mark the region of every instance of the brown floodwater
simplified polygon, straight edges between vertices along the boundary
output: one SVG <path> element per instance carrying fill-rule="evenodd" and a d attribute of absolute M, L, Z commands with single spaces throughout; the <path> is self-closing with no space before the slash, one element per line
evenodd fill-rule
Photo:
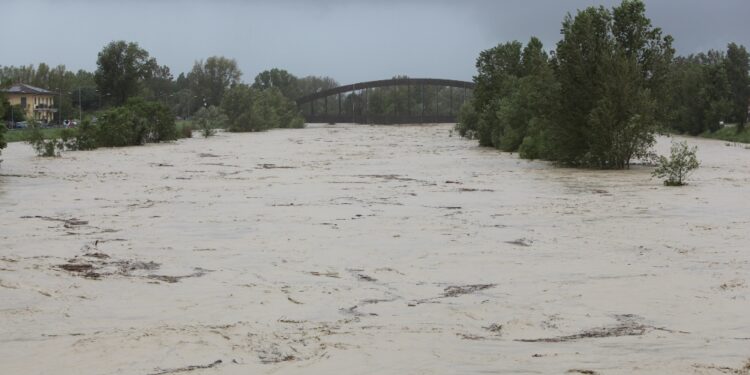
<path fill-rule="evenodd" d="M 340 124 L 260 133 L 227 134 L 140 147 L 64 153 L 60 159 L 38 159 L 28 145 L 13 142 L 2 154 L 0 184 L 0 374 L 220 374 L 422 374 L 501 373 L 700 374 L 741 373 L 750 359 L 750 150 L 743 145 L 693 138 L 702 165 L 685 187 L 671 188 L 650 177 L 651 167 L 637 166 L 625 171 L 574 170 L 477 147 L 475 142 L 456 137 L 450 125 L 372 126 Z M 670 139 L 661 137 L 656 151 L 667 153 Z"/>

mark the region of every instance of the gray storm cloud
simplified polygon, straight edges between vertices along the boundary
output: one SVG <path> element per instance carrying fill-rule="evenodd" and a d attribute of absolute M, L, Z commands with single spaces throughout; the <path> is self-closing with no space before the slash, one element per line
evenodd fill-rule
<path fill-rule="evenodd" d="M 176 74 L 189 70 L 195 60 L 214 55 L 222 55 L 237 59 L 247 81 L 260 71 L 273 67 L 284 68 L 297 75 L 329 75 L 343 83 L 372 79 L 380 79 L 402 74 L 418 77 L 470 79 L 474 72 L 474 61 L 478 52 L 504 41 L 515 40 L 525 41 L 532 35 L 540 37 L 551 50 L 559 38 L 560 23 L 565 14 L 590 5 L 612 6 L 618 1 L 560 0 L 454 1 L 336 1 L 214 1 L 138 0 L 129 2 L 101 0 L 2 1 L 3 36 L 0 40 L 0 65 L 15 65 L 45 62 L 53 65 L 64 64 L 71 69 L 95 69 L 96 54 L 109 41 L 122 39 L 137 42 Z M 653 0 L 647 2 L 648 13 L 654 24 L 675 37 L 678 53 L 687 54 L 714 48 L 723 49 L 729 41 L 750 45 L 750 0 Z"/>

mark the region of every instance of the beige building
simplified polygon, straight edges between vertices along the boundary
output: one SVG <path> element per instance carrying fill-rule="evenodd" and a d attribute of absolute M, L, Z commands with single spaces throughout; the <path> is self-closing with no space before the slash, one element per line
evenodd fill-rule
<path fill-rule="evenodd" d="M 57 110 L 54 106 L 54 99 L 55 93 L 44 89 L 24 84 L 16 84 L 8 88 L 0 90 L 11 105 L 21 107 L 25 114 L 27 119 L 33 118 L 38 121 L 44 123 L 48 123 L 52 121 Z"/>

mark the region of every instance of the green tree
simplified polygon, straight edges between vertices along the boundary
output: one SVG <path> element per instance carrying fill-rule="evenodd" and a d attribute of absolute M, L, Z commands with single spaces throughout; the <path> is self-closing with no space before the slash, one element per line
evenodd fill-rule
<path fill-rule="evenodd" d="M 745 47 L 731 42 L 728 46 L 726 58 L 726 72 L 728 80 L 730 92 L 731 112 L 733 121 L 737 122 L 737 131 L 740 132 L 744 129 L 748 114 L 748 107 L 750 104 L 750 77 L 749 73 L 750 67 L 750 57 Z"/>
<path fill-rule="evenodd" d="M 10 122 L 12 121 L 17 122 L 26 121 L 26 116 L 25 111 L 18 105 L 11 105 L 8 101 L 0 102 L 0 107 L 3 107 L 4 117 L 5 122 Z"/>
<path fill-rule="evenodd" d="M 228 130 L 233 132 L 252 131 L 250 115 L 252 111 L 252 107 L 256 92 L 249 86 L 244 84 L 240 84 L 229 89 L 222 99 L 221 108 L 228 118 Z"/>
<path fill-rule="evenodd" d="M 641 0 L 625 0 L 611 11 L 601 7 L 590 7 L 577 13 L 575 17 L 569 14 L 564 20 L 562 29 L 563 39 L 558 43 L 556 53 L 557 75 L 560 85 L 560 109 L 555 126 L 550 128 L 549 139 L 554 143 L 550 145 L 555 159 L 568 164 L 602 168 L 627 168 L 632 159 L 646 154 L 654 142 L 654 134 L 661 119 L 656 103 L 666 90 L 664 86 L 669 65 L 674 53 L 671 36 L 662 36 L 661 30 L 652 26 L 645 14 L 645 6 Z"/>
<path fill-rule="evenodd" d="M 235 60 L 226 58 L 222 56 L 213 56 L 203 61 L 196 61 L 191 71 L 187 76 L 191 91 L 201 100 L 201 104 L 218 106 L 221 102 L 226 91 L 232 88 L 240 83 L 242 73 L 238 67 Z"/>
<path fill-rule="evenodd" d="M 668 78 L 669 95 L 663 106 L 670 109 L 668 124 L 670 128 L 679 132 L 694 135 L 698 135 L 705 132 L 714 132 L 720 128 L 720 122 L 728 119 L 731 115 L 730 87 L 726 70 L 726 57 L 722 52 L 712 50 L 707 53 L 676 58 L 673 63 Z"/>
<path fill-rule="evenodd" d="M 466 129 L 475 135 L 482 146 L 496 146 L 494 141 L 500 138 L 500 127 L 497 113 L 501 101 L 512 92 L 516 84 L 515 80 L 522 75 L 523 70 L 521 61 L 523 45 L 519 42 L 515 41 L 499 45 L 493 48 L 481 52 L 476 62 L 477 74 L 474 78 L 475 85 L 473 103 L 479 116 L 475 129 Z"/>
<path fill-rule="evenodd" d="M 553 110 L 557 107 L 558 86 L 549 57 L 538 38 L 532 37 L 526 46 L 518 42 L 506 43 L 480 53 L 477 63 L 478 74 L 474 78 L 476 85 L 473 98 L 470 102 L 475 107 L 471 111 L 464 104 L 460 110 L 458 132 L 462 135 L 477 138 L 481 146 L 491 146 L 506 151 L 518 151 L 525 142 L 525 156 L 534 158 L 542 157 L 540 153 L 548 148 L 541 144 L 546 141 L 544 128 L 554 116 Z"/>
<path fill-rule="evenodd" d="M 97 67 L 94 78 L 99 92 L 103 94 L 106 101 L 114 105 L 122 105 L 131 97 L 137 96 L 141 91 L 144 82 L 152 77 L 153 73 L 158 67 L 156 60 L 148 55 L 150 54 L 135 42 L 128 43 L 124 41 L 113 41 L 103 48 L 98 54 Z"/>
<path fill-rule="evenodd" d="M 548 157 L 541 152 L 548 148 L 539 143 L 546 141 L 543 124 L 550 124 L 555 115 L 558 99 L 558 86 L 547 54 L 544 50 L 541 41 L 532 37 L 522 52 L 521 77 L 507 80 L 513 89 L 506 98 L 500 102 L 497 112 L 499 126 L 493 144 L 498 148 L 505 151 L 516 151 L 520 149 L 522 144 L 526 143 L 524 157 L 535 158 Z"/>
<path fill-rule="evenodd" d="M 174 82 L 173 77 L 168 66 L 165 65 L 161 66 L 156 66 L 153 71 L 150 77 L 144 81 L 145 92 L 144 97 L 149 98 L 155 101 L 166 103 L 171 95 L 173 94 L 173 84 Z"/>
<path fill-rule="evenodd" d="M 253 88 L 260 90 L 265 90 L 274 87 L 278 89 L 286 97 L 292 100 L 297 99 L 300 95 L 299 79 L 287 71 L 282 69 L 274 68 L 273 69 L 264 71 L 258 74 L 254 79 Z"/>

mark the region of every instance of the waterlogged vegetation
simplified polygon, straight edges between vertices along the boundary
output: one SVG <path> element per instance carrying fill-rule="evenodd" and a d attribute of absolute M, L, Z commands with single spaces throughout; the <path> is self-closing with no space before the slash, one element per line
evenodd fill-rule
<path fill-rule="evenodd" d="M 502 44 L 480 53 L 476 63 L 475 90 L 473 100 L 461 107 L 457 129 L 460 135 L 477 140 L 480 145 L 518 153 L 523 158 L 553 160 L 571 166 L 616 169 L 628 168 L 633 160 L 649 160 L 653 158 L 651 151 L 657 132 L 674 132 L 737 141 L 749 140 L 745 128 L 750 92 L 748 54 L 745 47 L 730 43 L 726 52 L 711 51 L 686 57 L 674 57 L 673 37 L 666 35 L 645 16 L 645 3 L 637 0 L 626 0 L 614 8 L 592 7 L 568 15 L 562 22 L 562 37 L 553 53 L 546 52 L 538 39 L 532 37 L 526 46 L 516 41 Z M 722 123 L 731 121 L 737 123 L 736 127 L 722 129 Z"/>
<path fill-rule="evenodd" d="M 673 142 L 671 148 L 670 157 L 662 156 L 658 157 L 657 162 L 657 167 L 653 172 L 653 176 L 659 178 L 664 179 L 665 186 L 684 186 L 689 175 L 701 165 L 696 156 L 697 150 L 696 146 L 691 147 L 684 141 L 680 142 Z"/>
<path fill-rule="evenodd" d="M 525 45 L 515 40 L 481 52 L 476 62 L 475 90 L 469 100 L 454 101 L 452 93 L 399 87 L 372 89 L 367 96 L 368 111 L 374 118 L 400 113 L 420 113 L 428 103 L 460 116 L 456 129 L 461 136 L 477 140 L 480 145 L 518 153 L 523 158 L 552 160 L 568 166 L 614 169 L 628 168 L 634 160 L 656 160 L 651 150 L 658 132 L 673 132 L 741 142 L 750 141 L 750 135 L 745 128 L 750 90 L 748 53 L 745 47 L 730 43 L 726 52 L 714 51 L 676 58 L 672 39 L 646 17 L 645 4 L 639 0 L 626 0 L 614 8 L 590 7 L 564 17 L 560 38 L 554 51 L 547 51 L 539 39 L 532 37 Z M 39 128 L 9 132 L 0 130 L 0 149 L 9 141 L 28 141 L 41 155 L 54 156 L 64 149 L 85 150 L 100 147 L 118 147 L 170 141 L 191 136 L 196 129 L 205 137 L 213 136 L 218 128 L 233 132 L 254 132 L 277 128 L 301 128 L 305 121 L 293 99 L 339 85 L 331 77 L 299 77 L 276 67 L 257 74 L 250 85 L 244 83 L 236 61 L 219 55 L 195 62 L 191 71 L 176 77 L 138 44 L 114 40 L 98 53 L 96 72 L 71 72 L 60 66 L 3 67 L 0 71 L 0 83 L 27 82 L 45 87 L 58 86 L 61 112 L 73 113 L 76 105 L 86 119 L 77 128 L 68 130 Z M 364 102 L 363 93 L 353 92 L 332 105 L 354 110 Z M 24 116 L 3 100 L 0 117 Z M 330 110 L 328 100 L 310 103 L 312 112 Z M 722 127 L 724 122 L 734 122 L 736 126 Z M 73 94 L 77 85 L 78 99 Z"/>
<path fill-rule="evenodd" d="M 97 147 L 116 147 L 168 141 L 192 136 L 192 117 L 201 111 L 199 127 L 203 135 L 211 135 L 215 129 L 225 128 L 230 131 L 260 131 L 275 128 L 292 128 L 305 126 L 293 100 L 298 96 L 337 86 L 337 82 L 331 78 L 311 76 L 299 78 L 283 70 L 271 69 L 258 74 L 251 86 L 241 82 L 242 73 L 234 60 L 219 55 L 196 61 L 190 72 L 174 77 L 167 66 L 161 64 L 137 43 L 115 40 L 104 47 L 97 57 L 97 69 L 94 73 L 81 70 L 75 73 L 69 71 L 62 65 L 52 68 L 45 64 L 16 67 L 12 66 L 0 67 L 0 85 L 5 86 L 19 82 L 56 90 L 54 107 L 59 108 L 55 118 L 48 124 L 9 131 L 3 126 L 0 130 L 0 149 L 4 148 L 6 141 L 14 142 L 25 141 L 38 144 L 43 140 L 66 145 L 63 149 L 89 149 Z M 0 117 L 8 122 L 26 120 L 20 106 L 11 106 L 0 95 Z M 68 130 L 49 127 L 70 118 L 75 118 L 80 125 L 76 128 Z M 61 142 L 63 138 L 77 140 L 72 142 Z"/>

